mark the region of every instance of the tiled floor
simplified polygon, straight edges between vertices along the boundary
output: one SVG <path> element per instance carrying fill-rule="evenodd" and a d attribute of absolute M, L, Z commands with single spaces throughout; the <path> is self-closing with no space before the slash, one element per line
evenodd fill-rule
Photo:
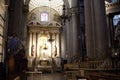
<path fill-rule="evenodd" d="M 43 73 L 41 77 L 39 74 L 35 74 L 32 78 L 32 75 L 28 75 L 27 78 L 27 80 L 65 80 L 64 74 L 62 73 L 57 73 L 59 72 L 55 73 Z"/>

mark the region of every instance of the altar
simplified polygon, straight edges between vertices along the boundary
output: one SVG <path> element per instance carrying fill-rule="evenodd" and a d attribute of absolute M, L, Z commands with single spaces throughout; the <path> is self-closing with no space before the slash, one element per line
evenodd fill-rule
<path fill-rule="evenodd" d="M 29 35 L 27 43 L 28 45 L 27 54 L 28 52 L 28 67 L 35 67 L 33 68 L 37 67 L 40 70 L 51 70 L 51 71 L 53 70 L 53 66 L 59 67 L 60 69 L 61 65 L 60 60 L 61 60 L 60 49 L 60 26 L 58 24 L 54 23 L 55 24 L 47 25 L 48 26 L 40 25 L 35 25 L 29 24 L 28 27 L 28 35 Z"/>
<path fill-rule="evenodd" d="M 55 12 L 57 11 L 50 11 L 53 13 L 51 14 L 50 15 L 49 10 L 43 11 L 45 10 L 41 8 L 41 10 L 39 11 L 31 12 L 31 14 L 29 14 L 28 19 L 29 21 L 27 27 L 27 50 L 26 54 L 27 52 L 28 63 L 28 67 L 34 67 L 34 68 L 36 67 L 40 69 L 44 69 L 42 68 L 48 69 L 52 69 L 53 67 L 53 65 L 59 67 L 60 67 L 61 61 L 60 62 L 61 58 L 61 30 L 62 26 L 61 23 L 60 25 L 61 21 L 54 18 L 57 18 L 54 15 L 55 15 L 59 15 L 59 14 Z M 53 17 L 52 15 L 53 14 L 54 14 Z"/>
<path fill-rule="evenodd" d="M 45 72 L 49 72 L 53 73 L 54 71 L 54 67 L 50 65 L 46 66 L 39 66 L 35 68 L 39 71 Z"/>
<path fill-rule="evenodd" d="M 60 57 L 56 57 L 54 58 L 53 58 L 49 60 L 41 60 L 38 58 L 39 59 L 35 58 L 29 58 L 28 62 L 29 60 L 28 67 L 29 71 L 34 71 L 35 69 L 39 71 L 47 72 L 51 72 L 52 74 L 52 72 L 61 70 L 61 58 Z"/>
<path fill-rule="evenodd" d="M 50 65 L 50 64 L 49 60 L 40 60 L 40 65 L 42 66 L 46 66 Z"/>

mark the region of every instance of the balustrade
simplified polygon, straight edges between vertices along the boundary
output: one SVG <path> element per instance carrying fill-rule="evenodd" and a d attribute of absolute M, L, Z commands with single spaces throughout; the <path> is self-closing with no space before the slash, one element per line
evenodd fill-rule
<path fill-rule="evenodd" d="M 116 65 L 113 69 L 112 64 L 112 60 L 108 59 L 105 60 L 97 61 L 89 61 L 76 63 L 66 64 L 64 65 L 64 69 L 66 76 L 67 79 L 70 79 L 71 77 L 71 80 L 76 80 L 75 77 L 76 76 L 89 77 L 88 76 L 90 75 L 95 76 L 93 75 L 92 74 L 92 73 L 89 74 L 89 72 L 96 72 L 96 73 L 100 74 L 102 74 L 98 72 L 100 71 L 101 73 L 101 71 L 106 72 L 107 75 L 107 73 L 110 74 L 108 72 L 114 71 L 112 72 L 116 71 L 116 67 L 118 71 L 119 69 L 120 71 L 119 67 L 120 69 L 120 64 L 118 64 L 117 68 Z M 109 77 L 101 76 L 103 75 L 98 75 L 98 77 L 106 79 Z M 112 80 L 114 78 L 113 76 Z M 87 74 L 89 75 L 87 76 L 87 75 Z"/>
<path fill-rule="evenodd" d="M 64 69 L 79 69 L 77 68 L 81 69 L 85 69 L 98 70 L 113 70 L 114 68 L 113 69 L 113 64 L 111 60 L 107 59 L 107 60 L 98 61 L 94 61 L 82 62 L 76 63 L 66 64 L 64 65 Z M 118 64 L 118 68 L 120 68 L 120 64 Z M 115 66 L 115 68 L 116 68 L 116 67 Z"/>

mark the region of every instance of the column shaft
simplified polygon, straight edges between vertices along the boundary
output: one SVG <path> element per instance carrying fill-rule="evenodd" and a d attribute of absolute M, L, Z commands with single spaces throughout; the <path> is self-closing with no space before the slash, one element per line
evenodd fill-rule
<path fill-rule="evenodd" d="M 107 57 L 108 43 L 108 34 L 106 22 L 105 6 L 104 0 L 94 0 L 94 4 L 95 18 L 95 23 L 94 21 L 95 27 L 95 36 L 96 40 L 95 47 L 96 58 L 99 59 L 103 59 Z"/>
<path fill-rule="evenodd" d="M 72 29 L 72 34 L 73 42 L 72 40 L 73 48 L 73 53 L 71 54 L 75 55 L 78 54 L 78 49 L 77 51 L 78 47 L 77 43 L 78 39 L 77 34 L 77 30 L 78 24 L 77 26 L 78 22 L 77 24 L 78 15 L 77 17 L 78 14 L 76 9 L 78 9 L 78 5 L 77 4 L 78 0 L 72 0 L 72 11 L 73 9 L 72 16 L 72 26 L 71 31 Z"/>
<path fill-rule="evenodd" d="M 93 36 L 94 38 L 93 33 L 94 33 L 93 30 L 93 17 L 91 16 L 93 16 L 92 12 L 92 8 L 91 10 L 92 6 L 91 3 L 92 5 L 92 0 L 84 0 L 85 12 L 85 32 L 86 40 L 86 44 L 87 56 L 91 57 L 92 59 L 94 57 L 93 53 L 94 55 L 94 39 Z"/>
<path fill-rule="evenodd" d="M 29 41 L 29 56 L 31 56 L 32 51 L 31 53 L 32 41 L 32 33 L 30 31 L 30 33 L 29 36 L 30 34 Z"/>
<path fill-rule="evenodd" d="M 66 21 L 66 30 L 67 28 L 66 32 L 66 36 L 67 34 L 66 39 L 67 39 L 66 42 L 67 42 L 66 45 L 67 43 L 66 49 L 67 47 L 66 51 L 67 49 L 65 58 L 69 59 L 68 58 L 70 57 L 71 53 L 70 49 L 71 51 L 71 43 L 70 45 L 71 41 L 70 43 L 71 39 L 70 36 L 71 38 L 70 33 L 71 29 L 70 31 L 70 24 L 69 26 L 70 22 L 68 21 Z"/>

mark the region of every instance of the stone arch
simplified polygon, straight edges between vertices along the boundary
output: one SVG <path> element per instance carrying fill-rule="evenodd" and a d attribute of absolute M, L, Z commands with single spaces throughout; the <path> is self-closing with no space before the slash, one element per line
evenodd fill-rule
<path fill-rule="evenodd" d="M 28 24 L 32 22 L 30 21 L 34 21 L 31 19 L 32 14 L 36 15 L 36 22 L 41 24 L 40 21 L 40 13 L 44 12 L 48 13 L 48 16 L 50 14 L 49 9 L 49 7 L 45 6 L 40 6 L 42 7 L 38 7 L 29 12 L 28 15 L 27 22 Z M 50 22 L 56 22 L 58 24 L 62 23 L 61 22 L 60 15 L 55 9 L 51 8 L 51 13 L 52 13 L 50 17 Z M 49 21 L 48 20 L 48 22 L 49 22 Z"/>
<path fill-rule="evenodd" d="M 68 0 L 63 0 L 64 4 L 69 8 L 70 8 L 70 5 Z M 29 5 L 29 4 L 31 0 L 25 0 L 25 5 Z"/>

